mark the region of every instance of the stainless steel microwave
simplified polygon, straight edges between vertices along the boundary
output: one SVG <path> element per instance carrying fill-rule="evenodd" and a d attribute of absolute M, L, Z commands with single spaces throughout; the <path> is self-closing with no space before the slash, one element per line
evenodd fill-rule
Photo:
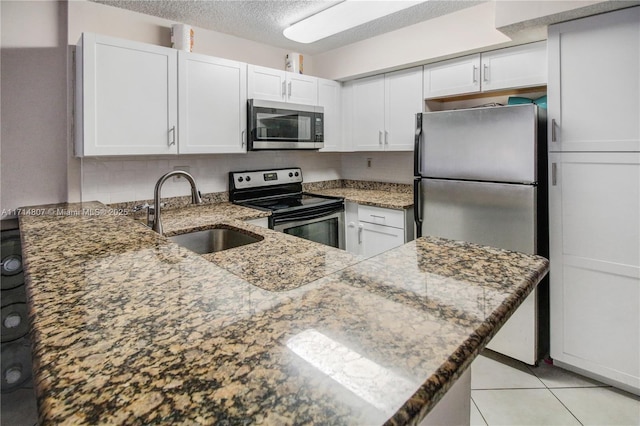
<path fill-rule="evenodd" d="M 248 150 L 316 150 L 324 147 L 324 107 L 293 104 L 289 103 L 251 99 L 248 103 Z"/>

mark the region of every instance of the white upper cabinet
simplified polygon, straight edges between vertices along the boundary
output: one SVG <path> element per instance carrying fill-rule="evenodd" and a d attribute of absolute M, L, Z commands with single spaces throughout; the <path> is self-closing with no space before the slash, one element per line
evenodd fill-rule
<path fill-rule="evenodd" d="M 481 54 L 481 91 L 487 91 L 543 85 L 547 84 L 547 56 L 546 41 L 487 52 Z"/>
<path fill-rule="evenodd" d="M 188 52 L 180 51 L 178 60 L 179 68 L 179 116 L 178 125 L 179 144 L 178 153 L 237 153 L 246 152 L 246 128 L 247 124 L 246 109 L 246 64 L 242 63 Z"/>
<path fill-rule="evenodd" d="M 340 83 L 332 80 L 318 79 L 318 105 L 324 107 L 324 148 L 320 151 L 325 152 L 342 151 L 342 101 L 341 96 L 342 88 Z"/>
<path fill-rule="evenodd" d="M 424 66 L 424 96 L 426 99 L 498 90 L 539 86 L 547 83 L 546 41 L 542 41 L 463 57 Z"/>
<path fill-rule="evenodd" d="M 393 151 L 410 151 L 414 149 L 415 128 L 416 114 L 423 111 L 422 86 L 422 71 L 421 67 L 385 74 L 385 133 L 384 137 L 385 149 Z"/>
<path fill-rule="evenodd" d="M 76 50 L 76 156 L 155 155 L 193 153 L 234 153 L 246 151 L 246 64 L 152 45 L 92 34 L 84 33 Z"/>
<path fill-rule="evenodd" d="M 424 66 L 424 98 L 434 98 L 460 94 L 472 93 L 480 91 L 480 54 L 476 54 Z"/>
<path fill-rule="evenodd" d="M 349 99 L 350 115 L 350 133 L 354 149 L 362 151 L 413 151 L 415 119 L 415 114 L 423 110 L 422 87 L 422 71 L 421 66 L 382 75 L 356 80 L 350 83 L 351 91 Z"/>
<path fill-rule="evenodd" d="M 285 70 L 286 76 L 286 87 L 287 85 L 286 101 L 293 103 L 311 105 L 318 105 L 318 79 L 315 77 L 287 72 Z"/>
<path fill-rule="evenodd" d="M 365 78 L 354 81 L 352 85 L 352 121 L 351 125 L 352 129 L 353 144 L 356 150 L 368 151 L 384 149 L 383 141 L 384 123 L 384 75 Z"/>
<path fill-rule="evenodd" d="M 78 44 L 76 52 L 76 155 L 81 156 L 157 154 L 177 154 L 177 51 L 173 49 L 85 33 Z"/>
<path fill-rule="evenodd" d="M 638 7 L 549 27 L 549 82 L 548 89 L 549 150 L 554 151 L 640 151 L 640 95 L 639 79 L 640 71 L 640 13 Z"/>
<path fill-rule="evenodd" d="M 270 68 L 253 65 L 248 65 L 248 98 L 287 102 L 309 105 L 318 105 L 318 79 L 314 77 Z"/>

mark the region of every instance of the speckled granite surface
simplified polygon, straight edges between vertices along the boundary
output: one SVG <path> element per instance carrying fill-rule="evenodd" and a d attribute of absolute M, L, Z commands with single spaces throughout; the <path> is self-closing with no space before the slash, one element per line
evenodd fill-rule
<path fill-rule="evenodd" d="M 403 184 L 378 182 L 347 180 L 333 180 L 320 182 L 304 183 L 304 191 L 322 195 L 342 197 L 347 201 L 352 201 L 361 204 L 379 207 L 397 209 L 407 209 L 413 207 L 413 192 L 411 185 Z"/>
<path fill-rule="evenodd" d="M 90 203 L 80 215 L 41 212 L 20 217 L 34 351 L 34 374 L 41 424 L 336 424 L 341 425 L 418 424 L 546 272 L 549 263 L 542 258 L 433 238 L 422 238 L 368 260 L 356 262 L 316 280 L 290 290 L 269 291 L 256 286 L 232 269 L 236 260 L 229 250 L 228 265 L 222 267 L 168 241 L 139 223 Z M 273 264 L 289 260 L 290 250 L 265 254 Z M 258 232 L 257 228 L 228 217 L 226 222 Z M 259 243 L 242 248 L 248 257 L 251 247 L 260 252 Z M 256 272 L 265 267 L 262 261 L 252 264 Z"/>
<path fill-rule="evenodd" d="M 347 201 L 352 201 L 361 204 L 394 209 L 406 209 L 413 206 L 413 194 L 407 193 L 375 189 L 350 188 L 344 187 L 340 188 L 322 189 L 314 190 L 313 193 L 323 195 L 343 197 Z"/>

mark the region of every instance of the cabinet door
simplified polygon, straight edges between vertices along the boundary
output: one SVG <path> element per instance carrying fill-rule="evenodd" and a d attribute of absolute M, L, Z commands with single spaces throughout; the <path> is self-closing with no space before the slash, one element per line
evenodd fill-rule
<path fill-rule="evenodd" d="M 342 118 L 342 151 L 353 152 L 355 147 L 354 144 L 353 130 L 354 124 L 354 81 L 348 81 L 343 84 L 341 94 Z"/>
<path fill-rule="evenodd" d="M 489 52 L 481 54 L 482 76 L 481 87 L 483 91 L 499 90 L 499 89 L 528 87 L 546 85 L 547 81 L 547 61 L 546 42 L 544 41 Z"/>
<path fill-rule="evenodd" d="M 548 92 L 549 146 L 551 151 L 640 151 L 640 127 L 638 123 L 640 112 L 640 6 L 560 24 L 549 27 L 549 77 Z"/>
<path fill-rule="evenodd" d="M 404 244 L 404 229 L 364 222 L 359 222 L 359 230 L 361 237 L 361 254 L 367 257 L 374 256 Z"/>
<path fill-rule="evenodd" d="M 259 99 L 277 101 L 286 101 L 286 72 L 270 68 L 253 65 L 248 65 L 247 70 L 248 94 L 248 98 L 253 99 Z"/>
<path fill-rule="evenodd" d="M 345 248 L 347 252 L 356 255 L 361 255 L 361 240 L 362 236 L 359 230 L 358 209 L 358 204 L 354 202 L 345 201 Z"/>
<path fill-rule="evenodd" d="M 173 154 L 177 153 L 177 50 L 92 34 L 84 33 L 77 50 L 78 81 L 77 132 L 77 155 L 95 156 L 106 155 Z"/>
<path fill-rule="evenodd" d="M 636 392 L 640 390 L 640 153 L 557 153 L 550 155 L 551 183 L 549 192 L 550 208 L 550 288 L 551 356 L 560 362 L 595 374 Z"/>
<path fill-rule="evenodd" d="M 286 101 L 292 103 L 310 105 L 318 105 L 318 78 L 294 73 L 286 72 Z"/>
<path fill-rule="evenodd" d="M 353 144 L 356 150 L 365 151 L 378 151 L 384 149 L 383 138 L 384 140 L 384 103 L 385 99 L 384 80 L 384 76 L 380 75 L 355 81 L 352 86 L 352 132 Z"/>
<path fill-rule="evenodd" d="M 330 152 L 341 151 L 342 147 L 342 108 L 341 87 L 340 83 L 332 80 L 318 79 L 318 105 L 324 107 L 324 148 L 320 151 L 325 152 Z"/>
<path fill-rule="evenodd" d="M 446 96 L 478 92 L 480 91 L 480 54 L 476 54 L 424 66 L 424 98 L 434 98 Z"/>
<path fill-rule="evenodd" d="M 180 51 L 179 56 L 179 153 L 237 153 L 246 151 L 246 64 L 238 62 Z"/>
<path fill-rule="evenodd" d="M 423 111 L 422 67 L 418 67 L 391 73 L 385 75 L 385 123 L 384 144 L 386 150 L 395 151 L 412 151 L 414 147 L 415 123 L 415 114 Z"/>

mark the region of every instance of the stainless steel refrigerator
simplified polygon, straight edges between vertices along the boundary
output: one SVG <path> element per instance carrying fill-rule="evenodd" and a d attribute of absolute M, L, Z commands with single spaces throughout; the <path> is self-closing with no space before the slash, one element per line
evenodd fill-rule
<path fill-rule="evenodd" d="M 416 133 L 414 157 L 414 207 L 417 235 L 432 235 L 532 254 L 548 255 L 548 222 L 546 136 L 546 111 L 533 104 L 486 107 L 447 111 L 418 113 L 416 117 Z M 548 284 L 546 280 L 537 287 L 491 341 L 488 348 L 529 364 L 535 364 L 548 351 Z"/>

